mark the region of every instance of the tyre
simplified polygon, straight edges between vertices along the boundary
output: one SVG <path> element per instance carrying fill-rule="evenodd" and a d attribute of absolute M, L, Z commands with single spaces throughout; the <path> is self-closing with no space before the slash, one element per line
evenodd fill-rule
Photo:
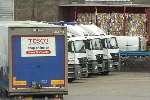
<path fill-rule="evenodd" d="M 70 78 L 69 77 L 68 82 L 72 82 L 76 79 L 73 78 Z"/>
<path fill-rule="evenodd" d="M 103 73 L 102 71 L 102 75 L 109 75 L 109 71 L 104 71 Z"/>

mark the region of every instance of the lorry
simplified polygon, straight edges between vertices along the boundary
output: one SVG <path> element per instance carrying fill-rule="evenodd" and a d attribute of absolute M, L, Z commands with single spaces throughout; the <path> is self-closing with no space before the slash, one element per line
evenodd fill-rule
<path fill-rule="evenodd" d="M 117 41 L 115 36 L 111 35 L 107 35 L 105 31 L 102 29 L 93 24 L 86 25 L 80 24 L 80 26 L 84 28 L 86 30 L 87 30 L 90 35 L 95 36 L 99 36 L 102 40 L 103 43 L 102 44 L 103 46 L 104 58 L 106 62 L 105 66 L 106 65 L 109 66 L 110 70 L 113 70 L 118 68 L 119 64 L 119 49 Z M 105 71 L 104 74 L 108 74 L 109 72 L 110 71 Z"/>
<path fill-rule="evenodd" d="M 67 28 L 68 44 L 68 79 L 71 79 L 72 82 L 72 79 L 78 79 L 88 77 L 89 74 L 88 69 L 88 59 L 86 53 L 85 43 L 84 42 L 85 38 L 81 35 L 78 34 L 82 33 L 82 30 L 78 29 L 78 27 L 75 27 L 71 25 L 65 24 L 65 25 Z M 72 77 L 71 74 L 75 76 L 75 78 Z M 76 33 L 76 29 L 78 30 Z M 76 70 L 71 69 L 73 68 Z"/>
<path fill-rule="evenodd" d="M 4 98 L 14 98 L 18 100 L 19 99 L 20 100 L 28 98 L 56 98 L 63 99 L 63 95 L 68 94 L 67 83 L 68 85 L 67 72 L 68 68 L 67 59 L 67 52 L 66 27 L 62 26 L 57 27 L 51 26 L 47 24 L 31 21 L 9 21 L 7 22 L 3 21 L 1 22 L 0 23 L 0 48 L 1 46 L 0 53 L 0 88 L 1 96 Z"/>
<path fill-rule="evenodd" d="M 118 60 L 120 59 L 119 56 L 120 58 L 119 51 L 118 42 L 115 36 L 111 35 L 107 35 L 105 36 L 107 43 L 108 41 L 108 45 L 106 47 L 108 54 L 110 54 L 110 57 L 108 57 L 112 60 L 111 61 L 112 70 L 118 70 L 120 65 L 119 64 L 120 61 Z"/>
<path fill-rule="evenodd" d="M 96 74 L 100 74 L 107 70 L 108 69 L 104 66 L 104 62 L 103 55 L 104 55 L 103 50 L 102 43 L 100 38 L 96 36 L 85 36 L 86 40 L 85 42 L 86 46 L 86 50 L 89 63 L 89 72 L 92 73 Z"/>
<path fill-rule="evenodd" d="M 72 37 L 68 38 L 68 79 L 70 82 L 77 79 L 88 77 L 88 60 L 86 54 L 85 44 L 84 42 L 85 38 L 83 37 Z"/>

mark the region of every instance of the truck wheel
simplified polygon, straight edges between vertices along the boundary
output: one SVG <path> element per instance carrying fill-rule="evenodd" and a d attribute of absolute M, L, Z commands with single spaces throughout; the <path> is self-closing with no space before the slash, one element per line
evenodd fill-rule
<path fill-rule="evenodd" d="M 89 76 L 88 71 L 85 76 L 87 79 Z"/>
<path fill-rule="evenodd" d="M 102 68 L 100 67 L 98 67 L 98 74 L 99 76 L 102 72 Z"/>
<path fill-rule="evenodd" d="M 56 95 L 54 98 L 48 100 L 64 100 L 63 95 Z"/>
<path fill-rule="evenodd" d="M 10 96 L 8 100 L 23 100 L 24 99 L 23 96 L 12 96 L 11 98 Z"/>
<path fill-rule="evenodd" d="M 69 77 L 68 82 L 72 82 L 76 79 L 73 78 L 70 78 Z"/>
<path fill-rule="evenodd" d="M 109 71 L 104 71 L 103 73 L 102 71 L 102 75 L 109 75 Z"/>
<path fill-rule="evenodd" d="M 88 78 L 89 74 L 88 76 L 88 72 L 82 74 L 82 78 Z"/>
<path fill-rule="evenodd" d="M 5 90 L 1 89 L 0 92 L 0 97 L 2 100 L 4 100 L 2 99 L 7 100 L 8 96 L 8 92 Z"/>
<path fill-rule="evenodd" d="M 94 61 L 92 63 L 92 74 L 98 74 L 98 62 Z"/>

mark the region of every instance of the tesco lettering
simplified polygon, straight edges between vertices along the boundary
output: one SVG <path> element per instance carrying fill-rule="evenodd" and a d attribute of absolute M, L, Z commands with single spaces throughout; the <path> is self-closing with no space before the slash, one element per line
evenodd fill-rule
<path fill-rule="evenodd" d="M 29 38 L 28 40 L 30 44 L 30 45 L 43 44 L 48 44 L 48 39 L 41 38 L 37 39 Z"/>
<path fill-rule="evenodd" d="M 27 57 L 42 56 L 56 56 L 56 50 L 55 41 L 55 37 L 21 37 L 21 56 L 23 57 Z"/>

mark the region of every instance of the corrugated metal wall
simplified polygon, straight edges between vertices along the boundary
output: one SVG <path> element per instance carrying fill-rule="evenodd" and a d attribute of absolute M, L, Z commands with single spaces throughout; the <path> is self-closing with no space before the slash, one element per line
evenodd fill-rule
<path fill-rule="evenodd" d="M 14 18 L 14 8 L 13 4 L 14 6 L 13 0 L 0 0 L 0 21 L 2 21 L 7 20 L 5 21 L 9 20 L 13 20 Z"/>

